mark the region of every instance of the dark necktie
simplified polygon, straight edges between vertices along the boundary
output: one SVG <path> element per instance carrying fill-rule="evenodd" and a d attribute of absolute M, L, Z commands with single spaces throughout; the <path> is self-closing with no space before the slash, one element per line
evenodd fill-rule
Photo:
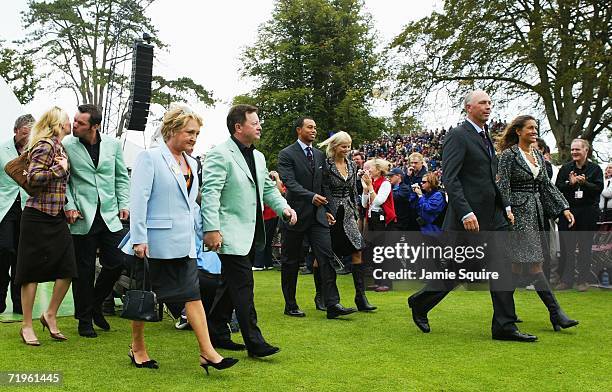
<path fill-rule="evenodd" d="M 481 131 L 483 132 L 479 132 L 479 134 L 483 140 L 484 143 L 486 147 L 490 157 L 492 157 L 492 151 L 491 146 L 485 134 L 485 131 Z"/>
<path fill-rule="evenodd" d="M 309 160 L 311 170 L 312 169 L 314 169 L 314 158 L 312 153 L 312 149 L 309 145 L 307 148 L 306 146 L 306 155 L 308 160 Z"/>

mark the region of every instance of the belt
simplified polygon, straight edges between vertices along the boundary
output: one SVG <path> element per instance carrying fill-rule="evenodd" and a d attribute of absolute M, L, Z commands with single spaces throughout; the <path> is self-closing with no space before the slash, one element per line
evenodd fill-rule
<path fill-rule="evenodd" d="M 540 191 L 540 184 L 538 183 L 532 182 L 534 183 L 523 183 L 511 184 L 510 188 L 512 192 L 533 193 L 539 193 Z"/>
<path fill-rule="evenodd" d="M 350 196 L 350 195 L 349 191 L 343 192 L 334 192 L 332 191 L 331 193 L 332 197 L 337 198 L 345 198 Z"/>

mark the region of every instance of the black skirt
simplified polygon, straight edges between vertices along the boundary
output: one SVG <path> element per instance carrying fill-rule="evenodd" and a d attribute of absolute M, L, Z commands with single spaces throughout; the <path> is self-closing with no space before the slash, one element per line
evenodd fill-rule
<path fill-rule="evenodd" d="M 77 278 L 76 263 L 72 238 L 64 216 L 61 212 L 56 216 L 52 216 L 30 207 L 26 207 L 21 215 L 20 234 L 17 259 L 16 276 L 16 284 L 47 282 L 65 278 Z"/>
<path fill-rule="evenodd" d="M 146 287 L 151 289 L 156 294 L 158 301 L 166 303 L 181 303 L 193 301 L 201 299 L 198 274 L 196 260 L 188 257 L 172 259 L 161 259 L 149 258 L 149 274 L 146 281 Z M 133 257 L 132 261 L 136 280 L 136 288 L 141 290 L 144 271 L 143 260 Z"/>
<path fill-rule="evenodd" d="M 344 229 L 345 210 L 343 205 L 340 205 L 337 210 L 335 220 L 336 218 L 336 223 L 330 227 L 331 240 L 333 252 L 339 257 L 347 256 L 361 249 L 356 248 L 348 237 Z"/>

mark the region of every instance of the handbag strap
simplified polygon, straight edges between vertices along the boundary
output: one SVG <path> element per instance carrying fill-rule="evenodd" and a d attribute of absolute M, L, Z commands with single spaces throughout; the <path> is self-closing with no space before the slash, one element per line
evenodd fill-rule
<path fill-rule="evenodd" d="M 143 279 L 143 286 L 142 290 L 145 291 L 147 291 L 146 286 L 146 281 L 149 274 L 149 264 L 148 259 L 146 255 L 143 255 L 144 270 Z"/>
<path fill-rule="evenodd" d="M 142 262 L 144 266 L 142 291 L 147 291 L 146 287 L 146 283 L 147 277 L 149 274 L 149 265 L 148 258 L 144 254 Z M 130 269 L 130 281 L 129 285 L 128 290 L 133 290 L 134 274 L 136 268 L 136 264 L 134 264 L 133 268 Z M 138 263 L 138 260 L 135 260 L 135 263 Z M 136 256 L 133 257 L 136 258 Z"/>

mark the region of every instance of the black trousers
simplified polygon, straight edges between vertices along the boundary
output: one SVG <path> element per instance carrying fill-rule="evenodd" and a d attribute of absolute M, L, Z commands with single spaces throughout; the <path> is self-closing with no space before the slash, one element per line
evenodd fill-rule
<path fill-rule="evenodd" d="M 72 283 L 72 287 L 75 310 L 75 318 L 84 322 L 91 322 L 94 311 L 98 310 L 106 297 L 110 294 L 126 263 L 126 255 L 117 247 L 127 232 L 127 228 L 114 232 L 109 231 L 105 224 L 95 221 L 88 235 L 72 235 L 74 245 L 78 276 Z M 103 267 L 95 280 L 96 256 L 99 249 L 100 255 L 100 263 Z"/>
<path fill-rule="evenodd" d="M 205 312 L 206 312 L 209 335 L 213 345 L 224 342 L 229 342 L 231 339 L 231 332 L 228 326 L 231 319 L 234 306 L 225 280 L 221 274 L 212 274 L 206 271 L 198 270 L 201 297 Z"/>
<path fill-rule="evenodd" d="M 381 220 L 380 218 L 385 216 L 381 213 L 372 211 L 370 216 L 367 221 L 368 225 L 368 245 L 373 246 L 380 244 L 384 239 L 384 231 L 394 231 L 399 230 L 398 224 L 393 222 L 387 225 L 385 219 Z M 374 283 L 379 286 L 386 286 L 392 289 L 393 285 L 393 281 L 389 279 L 374 279 Z M 410 229 L 410 224 L 406 226 Z"/>
<path fill-rule="evenodd" d="M 254 302 L 254 282 L 252 269 L 254 254 L 254 246 L 248 255 L 243 256 L 219 254 L 222 266 L 222 274 L 224 277 L 231 300 L 234 305 L 238 322 L 240 327 L 245 345 L 249 351 L 256 351 L 265 348 L 267 344 L 257 324 L 257 315 Z"/>
<path fill-rule="evenodd" d="M 569 285 L 574 284 L 574 278 L 575 270 L 578 271 L 577 283 L 585 283 L 590 281 L 591 277 L 592 247 L 594 239 L 594 232 L 597 226 L 596 224 L 599 211 L 597 206 L 584 206 L 580 207 L 571 207 L 570 209 L 576 220 L 575 226 L 568 229 L 568 222 L 564 217 L 560 218 L 558 223 L 560 240 L 560 247 L 559 274 L 561 277 L 561 281 Z M 578 253 L 577 258 L 575 252 L 578 246 Z"/>
<path fill-rule="evenodd" d="M 332 263 L 334 256 L 332 249 L 331 240 L 330 229 L 315 223 L 310 228 L 305 231 L 294 231 L 285 229 L 283 233 L 281 267 L 281 282 L 282 290 L 285 301 L 285 306 L 286 310 L 291 310 L 298 309 L 296 298 L 297 281 L 300 262 L 304 258 L 302 244 L 305 236 L 308 238 L 312 251 L 318 263 L 321 277 L 321 286 L 327 307 L 334 306 L 340 302 L 340 298 L 336 282 L 336 273 Z"/>
<path fill-rule="evenodd" d="M 17 313 L 21 313 L 21 294 L 20 290 L 21 286 L 15 283 L 15 279 L 17 258 L 17 252 L 19 240 L 21 211 L 19 198 L 7 212 L 0 224 L 0 314 L 6 309 L 6 298 L 10 287 L 11 298 L 13 305 L 13 312 Z"/>
<path fill-rule="evenodd" d="M 511 332 L 518 329 L 515 324 L 517 317 L 515 311 L 514 296 L 514 290 L 511 290 L 507 287 L 498 287 L 503 284 L 491 279 L 490 284 L 490 295 L 492 300 L 493 312 L 491 330 L 493 335 L 505 332 Z M 420 290 L 411 296 L 410 300 L 414 308 L 419 312 L 426 313 L 430 311 L 448 295 L 460 282 L 453 280 L 445 280 L 429 282 Z M 500 250 L 504 248 L 500 244 L 490 240 L 488 244 L 488 249 L 501 249 L 490 253 L 492 257 L 488 257 L 487 262 L 490 270 L 498 271 L 503 276 L 507 277 L 511 276 L 511 263 L 507 258 L 505 252 Z"/>
<path fill-rule="evenodd" d="M 0 249 L 0 314 L 6 309 L 6 298 L 10 287 L 11 298 L 13 305 L 13 312 L 18 313 L 22 313 L 21 304 L 20 285 L 15 284 L 15 276 L 17 257 L 16 253 L 14 251 L 5 249 Z"/>
<path fill-rule="evenodd" d="M 272 245 L 273 239 L 278 222 L 279 218 L 275 217 L 264 221 L 266 237 L 266 244 L 264 249 L 256 251 L 255 255 L 254 266 L 262 268 L 265 267 L 273 267 L 272 252 Z"/>

